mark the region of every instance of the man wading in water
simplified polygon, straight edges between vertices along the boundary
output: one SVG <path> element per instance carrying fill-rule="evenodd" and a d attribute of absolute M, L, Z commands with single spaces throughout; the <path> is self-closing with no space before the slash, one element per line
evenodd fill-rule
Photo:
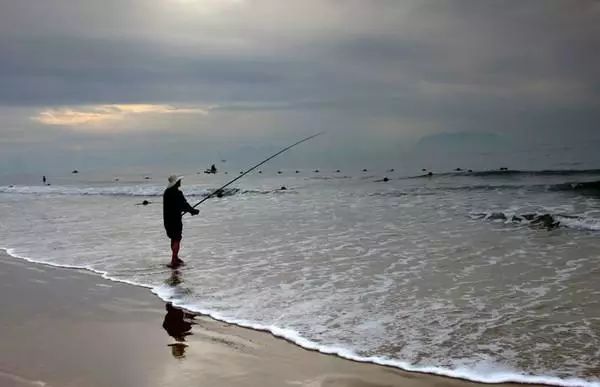
<path fill-rule="evenodd" d="M 181 185 L 181 177 L 172 174 L 168 179 L 169 183 L 163 194 L 163 213 L 164 225 L 167 235 L 171 240 L 172 259 L 169 267 L 177 267 L 184 263 L 178 256 L 182 234 L 182 217 L 183 213 L 188 212 L 192 215 L 197 215 L 200 211 L 193 208 L 186 200 L 183 194 L 179 189 Z"/>

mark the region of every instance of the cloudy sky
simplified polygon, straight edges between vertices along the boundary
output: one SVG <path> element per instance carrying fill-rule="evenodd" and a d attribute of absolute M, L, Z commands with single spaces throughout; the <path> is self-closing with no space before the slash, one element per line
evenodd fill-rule
<path fill-rule="evenodd" d="M 600 1 L 373 0 L 254 0 L 0 0 L 0 173 L 71 169 L 74 164 L 84 168 L 119 168 L 144 165 L 183 168 L 224 157 L 246 163 L 311 133 L 326 130 L 326 135 L 281 162 L 329 165 L 358 161 L 367 164 L 401 158 L 418 150 L 424 141 L 443 144 L 449 134 L 458 133 L 449 146 L 473 136 L 499 143 L 488 145 L 516 149 L 564 147 L 576 150 L 578 146 L 597 149 L 600 138 Z"/>

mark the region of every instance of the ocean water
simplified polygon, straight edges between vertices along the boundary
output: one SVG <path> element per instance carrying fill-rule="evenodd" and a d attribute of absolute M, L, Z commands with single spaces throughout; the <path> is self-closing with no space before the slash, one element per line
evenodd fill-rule
<path fill-rule="evenodd" d="M 282 174 L 255 174 L 239 181 L 221 198 L 212 198 L 200 206 L 200 216 L 185 216 L 181 257 L 188 263 L 177 271 L 168 270 L 169 244 L 162 225 L 161 197 L 165 179 L 153 176 L 152 180 L 70 178 L 49 186 L 31 185 L 0 186 L 0 245 L 17 257 L 60 266 L 86 268 L 103 274 L 108 278 L 148 287 L 163 299 L 225 321 L 274 333 L 300 345 L 349 358 L 484 382 L 517 381 L 572 386 L 600 386 L 600 170 L 502 171 L 456 172 L 424 177 L 381 171 L 342 173 L 285 170 Z M 192 204 L 234 175 L 185 177 L 182 189 Z M 148 206 L 135 205 L 144 200 L 152 201 Z M 391 181 L 380 181 L 385 174 Z"/>

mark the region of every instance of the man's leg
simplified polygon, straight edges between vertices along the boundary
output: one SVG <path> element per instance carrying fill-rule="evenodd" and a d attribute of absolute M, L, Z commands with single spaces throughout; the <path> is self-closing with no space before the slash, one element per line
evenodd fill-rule
<path fill-rule="evenodd" d="M 180 248 L 180 240 L 171 239 L 171 243 L 172 257 L 171 265 L 174 266 L 180 263 L 181 263 L 181 261 L 178 256 L 178 255 Z"/>

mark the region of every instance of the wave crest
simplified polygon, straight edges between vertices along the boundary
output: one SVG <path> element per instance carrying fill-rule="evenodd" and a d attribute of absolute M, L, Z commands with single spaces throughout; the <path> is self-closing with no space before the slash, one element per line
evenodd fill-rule
<path fill-rule="evenodd" d="M 470 213 L 471 219 L 501 222 L 508 224 L 523 224 L 543 228 L 550 230 L 561 227 L 587 231 L 600 231 L 600 219 L 583 216 L 567 214 L 556 214 L 545 212 L 537 212 L 518 214 L 511 211 L 492 211 L 488 212 L 480 212 Z"/>
<path fill-rule="evenodd" d="M 593 175 L 600 175 L 600 169 L 588 169 L 576 170 L 570 169 L 560 170 L 521 170 L 502 169 L 498 170 L 494 170 L 474 171 L 470 170 L 464 171 L 464 170 L 452 172 L 439 173 L 435 173 L 431 175 L 425 174 L 408 177 L 411 178 L 428 178 L 444 176 L 461 176 L 484 177 L 502 177 L 525 176 L 570 176 Z"/>

